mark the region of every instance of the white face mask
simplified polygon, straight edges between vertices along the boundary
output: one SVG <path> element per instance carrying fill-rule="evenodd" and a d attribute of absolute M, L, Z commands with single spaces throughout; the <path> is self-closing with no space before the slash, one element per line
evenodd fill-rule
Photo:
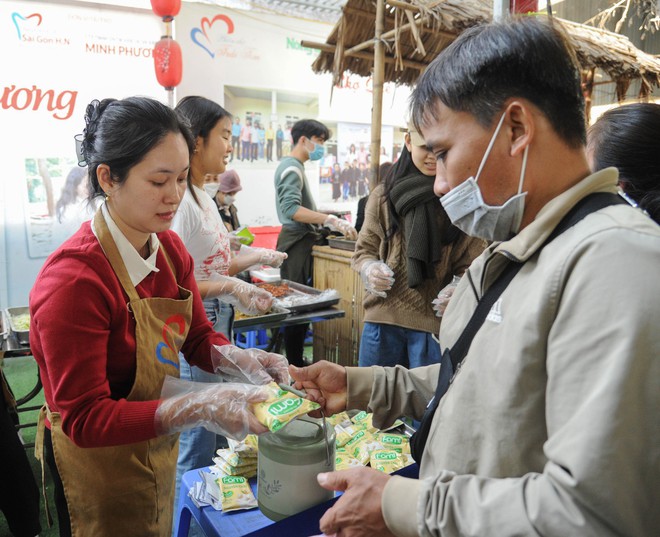
<path fill-rule="evenodd" d="M 518 192 L 501 206 L 489 206 L 484 201 L 477 182 L 480 174 L 491 151 L 504 119 L 505 115 L 503 114 L 490 141 L 475 177 L 471 177 L 441 197 L 440 201 L 453 224 L 468 235 L 491 241 L 505 241 L 518 232 L 524 211 L 524 199 L 527 193 L 521 193 L 525 173 L 529 146 L 525 147 L 524 152 Z"/>
<path fill-rule="evenodd" d="M 228 206 L 234 203 L 236 198 L 232 195 L 226 194 L 224 197 L 224 205 Z"/>
<path fill-rule="evenodd" d="M 204 185 L 204 189 L 211 198 L 214 198 L 217 193 L 219 189 L 219 183 L 215 182 L 211 182 L 209 183 L 205 183 Z"/>

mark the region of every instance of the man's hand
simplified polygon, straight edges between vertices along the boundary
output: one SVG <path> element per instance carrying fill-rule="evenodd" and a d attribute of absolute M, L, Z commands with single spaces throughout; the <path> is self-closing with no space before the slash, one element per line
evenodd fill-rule
<path fill-rule="evenodd" d="M 322 473 L 317 476 L 319 484 L 325 489 L 345 492 L 323 516 L 320 521 L 320 529 L 326 535 L 338 534 L 342 537 L 383 537 L 394 536 L 387 527 L 384 520 L 381 507 L 383 490 L 391 476 L 385 473 L 369 468 L 356 468 L 337 472 Z"/>
<path fill-rule="evenodd" d="M 347 398 L 347 375 L 344 367 L 327 361 L 320 361 L 307 367 L 299 368 L 292 365 L 289 366 L 289 373 L 295 382 L 294 387 L 298 389 L 304 389 L 311 400 L 319 403 L 327 416 L 346 410 Z"/>

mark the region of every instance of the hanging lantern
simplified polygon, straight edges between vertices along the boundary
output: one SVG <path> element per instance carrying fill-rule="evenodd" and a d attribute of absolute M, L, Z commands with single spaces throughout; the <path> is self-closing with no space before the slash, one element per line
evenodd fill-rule
<path fill-rule="evenodd" d="M 165 22 L 169 22 L 179 13 L 181 6 L 181 0 L 151 0 L 151 4 L 153 12 L 158 16 L 162 18 Z"/>
<path fill-rule="evenodd" d="M 156 44 L 153 52 L 155 72 L 158 83 L 167 90 L 171 90 L 181 82 L 182 76 L 182 52 L 178 43 L 170 37 L 164 36 Z"/>
<path fill-rule="evenodd" d="M 513 14 L 524 14 L 529 13 L 538 12 L 538 0 L 510 0 L 510 12 Z"/>

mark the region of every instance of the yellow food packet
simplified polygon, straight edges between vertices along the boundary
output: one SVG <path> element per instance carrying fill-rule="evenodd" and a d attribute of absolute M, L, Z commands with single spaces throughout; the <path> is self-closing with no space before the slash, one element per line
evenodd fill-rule
<path fill-rule="evenodd" d="M 370 453 L 370 464 L 372 468 L 389 474 L 406 466 L 403 454 L 393 450 L 384 449 L 382 450 L 375 450 Z"/>
<path fill-rule="evenodd" d="M 353 424 L 350 422 L 346 425 L 339 425 L 335 426 L 336 440 L 336 447 L 342 447 L 346 444 L 361 431 L 367 430 L 363 424 Z"/>
<path fill-rule="evenodd" d="M 218 478 L 217 482 L 220 489 L 222 510 L 227 512 L 244 509 L 249 509 L 257 507 L 258 503 L 252 491 L 248 481 L 245 477 L 237 476 L 224 476 Z"/>
<path fill-rule="evenodd" d="M 258 403 L 252 405 L 253 412 L 259 422 L 265 426 L 272 432 L 279 430 L 290 421 L 296 417 L 320 408 L 319 404 L 300 397 L 290 392 L 280 389 L 278 385 L 274 382 L 267 385 L 273 394 L 266 401 Z"/>
<path fill-rule="evenodd" d="M 218 449 L 216 452 L 217 456 L 233 467 L 240 467 L 253 465 L 257 463 L 257 454 L 255 453 L 243 454 L 232 451 L 226 448 L 224 449 Z"/>
<path fill-rule="evenodd" d="M 374 433 L 379 430 L 373 426 L 372 420 L 374 415 L 365 411 L 361 411 L 352 418 L 351 420 L 354 424 L 363 426 L 370 432 Z"/>
<path fill-rule="evenodd" d="M 351 424 L 351 420 L 347 412 L 343 411 L 332 416 L 326 418 L 327 423 L 335 427 L 339 425 L 345 426 Z"/>
<path fill-rule="evenodd" d="M 368 464 L 370 459 L 370 452 L 373 448 L 372 444 L 374 441 L 373 436 L 365 428 L 356 434 L 345 446 L 347 452 L 359 461 L 363 465 Z"/>
<path fill-rule="evenodd" d="M 248 434 L 245 439 L 241 441 L 237 441 L 230 438 L 226 438 L 228 443 L 230 451 L 238 453 L 244 456 L 252 456 L 256 457 L 258 454 L 258 440 L 257 435 L 253 434 Z"/>
<path fill-rule="evenodd" d="M 401 435 L 390 433 L 381 433 L 383 432 L 375 434 L 375 439 L 383 445 L 384 449 L 388 449 L 407 454 L 410 454 L 410 446 L 408 437 Z"/>
<path fill-rule="evenodd" d="M 363 466 L 359 461 L 350 455 L 346 449 L 342 448 L 338 448 L 336 451 L 335 466 L 335 470 L 341 470 L 350 468 L 358 466 Z"/>
<path fill-rule="evenodd" d="M 257 464 L 256 460 L 253 464 L 236 467 L 229 464 L 224 460 L 219 457 L 215 457 L 212 459 L 218 469 L 224 474 L 229 475 L 233 475 L 250 476 L 254 473 L 253 471 L 257 468 Z"/>

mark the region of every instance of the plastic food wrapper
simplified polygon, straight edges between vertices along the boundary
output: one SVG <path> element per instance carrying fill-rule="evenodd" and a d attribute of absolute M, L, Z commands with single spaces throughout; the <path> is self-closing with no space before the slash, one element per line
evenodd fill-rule
<path fill-rule="evenodd" d="M 410 446 L 407 436 L 380 432 L 374 435 L 375 440 L 381 444 L 382 444 L 385 449 L 396 451 L 399 453 L 408 454 L 410 453 Z"/>
<path fill-rule="evenodd" d="M 202 426 L 211 432 L 239 440 L 245 437 L 251 429 L 257 425 L 257 420 L 253 414 L 251 403 L 258 403 L 267 399 L 270 394 L 264 387 L 245 384 L 227 383 L 204 383 L 187 381 L 167 376 L 161 392 L 160 403 L 155 414 L 155 423 L 158 434 L 170 434 Z"/>
<path fill-rule="evenodd" d="M 360 432 L 366 430 L 365 424 L 353 424 L 351 421 L 347 424 L 339 425 L 335 426 L 336 442 L 336 447 L 343 447 Z"/>
<path fill-rule="evenodd" d="M 249 509 L 257 507 L 258 503 L 246 478 L 241 476 L 224 476 L 217 479 L 218 485 L 220 489 L 222 510 L 228 512 L 245 509 Z"/>
<path fill-rule="evenodd" d="M 227 439 L 230 450 L 244 457 L 258 457 L 258 437 L 254 434 L 248 434 L 244 440 L 239 441 L 231 439 Z"/>
<path fill-rule="evenodd" d="M 319 404 L 303 398 L 288 391 L 283 390 L 275 383 L 271 383 L 267 387 L 270 391 L 270 395 L 266 401 L 258 403 L 253 406 L 253 412 L 259 422 L 266 427 L 272 432 L 279 430 L 290 421 L 299 416 L 320 408 Z"/>
<path fill-rule="evenodd" d="M 254 285 L 246 282 L 238 278 L 219 274 L 212 274 L 209 280 L 210 284 L 210 289 L 205 298 L 217 298 L 234 306 L 241 311 L 249 315 L 263 314 L 271 309 L 273 301 L 273 297 L 269 292 Z"/>
<path fill-rule="evenodd" d="M 375 469 L 389 474 L 406 466 L 405 460 L 401 453 L 393 450 L 382 449 L 372 451 L 370 455 L 370 466 Z"/>
<path fill-rule="evenodd" d="M 326 289 L 321 292 L 313 295 L 307 294 L 290 294 L 286 296 L 279 297 L 274 299 L 275 303 L 279 306 L 287 309 L 294 308 L 297 306 L 312 304 L 320 302 L 324 302 L 340 298 L 339 292 L 335 289 Z"/>
<path fill-rule="evenodd" d="M 274 381 L 289 384 L 288 362 L 284 356 L 255 348 L 245 349 L 232 345 L 214 346 L 211 350 L 211 357 L 215 373 L 224 375 L 227 380 L 258 385 L 265 385 Z"/>
<path fill-rule="evenodd" d="M 451 298 L 457 286 L 460 281 L 461 277 L 454 275 L 450 284 L 441 289 L 436 299 L 432 300 L 432 305 L 433 309 L 436 313 L 436 317 L 442 317 Z"/>
<path fill-rule="evenodd" d="M 358 460 L 361 464 L 365 465 L 369 463 L 370 457 L 370 451 L 377 448 L 382 449 L 382 445 L 378 444 L 374 445 L 374 437 L 366 430 L 360 431 L 344 446 L 348 453 Z"/>
<path fill-rule="evenodd" d="M 240 476 L 248 478 L 256 476 L 257 470 L 257 464 L 256 459 L 253 464 L 247 466 L 235 467 L 227 463 L 226 461 L 219 457 L 214 457 L 213 460 L 215 466 L 223 475 Z"/>
<path fill-rule="evenodd" d="M 251 454 L 248 456 L 233 451 L 227 448 L 216 450 L 217 457 L 213 460 L 219 459 L 231 466 L 237 468 L 252 466 L 257 464 L 257 453 Z"/>
<path fill-rule="evenodd" d="M 356 425 L 361 425 L 365 427 L 368 431 L 374 433 L 379 429 L 374 426 L 372 421 L 373 417 L 373 414 L 365 412 L 366 411 L 362 411 L 352 417 L 351 421 Z"/>
<path fill-rule="evenodd" d="M 352 423 L 350 418 L 347 412 L 343 411 L 329 417 L 326 417 L 327 423 L 333 426 L 341 425 L 342 426 L 349 425 Z"/>
<path fill-rule="evenodd" d="M 347 469 L 355 467 L 364 466 L 361 462 L 355 458 L 344 448 L 336 448 L 335 469 L 337 471 Z"/>

